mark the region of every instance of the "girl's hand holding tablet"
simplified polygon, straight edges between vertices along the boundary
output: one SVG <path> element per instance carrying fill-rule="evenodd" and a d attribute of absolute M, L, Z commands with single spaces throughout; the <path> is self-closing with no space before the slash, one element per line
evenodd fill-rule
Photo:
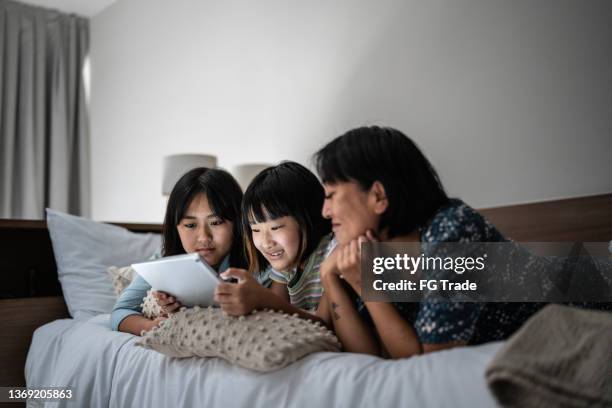
<path fill-rule="evenodd" d="M 217 285 L 214 298 L 224 312 L 233 316 L 239 316 L 248 314 L 262 305 L 270 295 L 270 291 L 259 283 L 249 272 L 243 269 L 234 268 L 230 268 L 220 274 L 222 279 L 237 278 L 239 282 L 235 283 L 222 282 Z"/>
<path fill-rule="evenodd" d="M 166 317 L 171 313 L 173 313 L 180 309 L 181 303 L 177 301 L 174 297 L 164 292 L 158 291 L 154 291 L 152 292 L 156 299 L 159 306 L 161 307 L 162 311 Z"/>

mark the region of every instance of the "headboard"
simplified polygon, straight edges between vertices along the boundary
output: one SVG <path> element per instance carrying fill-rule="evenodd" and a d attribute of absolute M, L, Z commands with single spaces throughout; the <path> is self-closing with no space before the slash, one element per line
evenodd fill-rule
<path fill-rule="evenodd" d="M 50 238 L 45 221 L 33 220 L 14 220 L 0 219 L 0 311 L 0 360 L 3 364 L 0 368 L 0 386 L 25 386 L 24 367 L 28 350 L 34 329 L 54 320 L 69 317 L 57 275 L 56 265 Z M 126 228 L 134 232 L 161 232 L 161 225 L 153 224 L 114 224 Z"/>
<path fill-rule="evenodd" d="M 44 221 L 0 220 L 0 269 L 2 281 L 0 287 L 0 328 L 0 360 L 2 364 L 0 371 L 0 386 L 25 386 L 24 365 L 33 332 L 37 327 L 54 320 L 69 317 L 57 278 L 56 267 L 49 235 Z M 612 194 L 602 195 L 486 209 L 479 210 L 507 236 L 519 241 L 612 241 Z M 117 224 L 135 232 L 161 232 L 161 225 L 129 224 Z"/>

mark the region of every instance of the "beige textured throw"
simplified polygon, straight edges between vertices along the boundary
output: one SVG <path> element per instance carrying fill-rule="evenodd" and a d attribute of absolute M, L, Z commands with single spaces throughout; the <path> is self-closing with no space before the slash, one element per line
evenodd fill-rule
<path fill-rule="evenodd" d="M 134 269 L 130 266 L 120 267 L 112 266 L 107 269 L 107 272 L 111 280 L 115 294 L 119 296 L 127 286 L 129 286 L 133 279 L 136 273 Z"/>
<path fill-rule="evenodd" d="M 173 314 L 158 327 L 145 333 L 137 344 L 157 351 L 172 357 L 220 357 L 234 364 L 257 371 L 265 372 L 279 369 L 311 353 L 321 351 L 340 351 L 340 343 L 334 334 L 320 324 L 299 318 L 296 314 L 292 315 L 267 310 L 255 312 L 249 315 L 240 317 L 230 317 L 217 308 L 204 308 L 195 307 L 188 309 L 183 308 L 178 312 Z"/>
<path fill-rule="evenodd" d="M 115 293 L 118 296 L 130 285 L 136 274 L 135 270 L 130 266 L 120 267 L 112 266 L 107 269 L 107 272 L 112 282 Z M 157 303 L 156 298 L 151 294 L 152 290 L 148 290 L 145 297 L 143 299 L 143 303 L 141 304 L 143 316 L 153 320 L 161 314 L 161 308 Z"/>
<path fill-rule="evenodd" d="M 612 312 L 592 311 L 557 305 L 548 305 L 526 322 L 524 326 L 509 339 L 502 349 L 500 349 L 486 370 L 486 379 L 497 400 L 506 407 L 612 407 Z"/>
<path fill-rule="evenodd" d="M 157 302 L 156 298 L 152 294 L 152 290 L 147 290 L 147 296 L 143 298 L 143 303 L 141 304 L 143 316 L 153 320 L 162 314 L 161 308 Z"/>

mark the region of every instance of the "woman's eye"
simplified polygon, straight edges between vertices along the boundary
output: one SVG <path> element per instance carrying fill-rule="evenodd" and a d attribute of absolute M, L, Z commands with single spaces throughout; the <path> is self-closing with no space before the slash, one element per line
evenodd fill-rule
<path fill-rule="evenodd" d="M 215 226 L 216 226 L 220 225 L 224 223 L 224 220 L 218 219 L 220 220 L 214 220 L 210 222 L 210 225 Z"/>
<path fill-rule="evenodd" d="M 254 233 L 258 233 L 259 231 L 259 229 L 251 228 L 251 231 Z"/>
<path fill-rule="evenodd" d="M 279 226 L 274 226 L 270 229 L 274 231 L 279 229 L 285 226 L 283 225 L 277 225 Z"/>
<path fill-rule="evenodd" d="M 324 197 L 326 199 L 331 199 L 334 193 L 332 192 L 328 193 L 326 193 Z"/>
<path fill-rule="evenodd" d="M 183 227 L 187 228 L 192 229 L 196 227 L 196 224 L 194 223 L 188 223 L 183 225 L 185 226 Z"/>

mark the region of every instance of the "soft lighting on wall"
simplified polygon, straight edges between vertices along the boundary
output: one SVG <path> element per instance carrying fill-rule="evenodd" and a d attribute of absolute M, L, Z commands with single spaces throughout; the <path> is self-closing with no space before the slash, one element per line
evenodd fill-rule
<path fill-rule="evenodd" d="M 267 163 L 246 163 L 234 167 L 232 173 L 240 185 L 244 192 L 249 184 L 256 175 L 264 169 L 274 165 Z"/>
<path fill-rule="evenodd" d="M 163 195 L 169 195 L 176 182 L 188 171 L 197 167 L 202 167 L 213 168 L 217 166 L 217 157 L 213 155 L 199 154 L 177 154 L 175 155 L 165 156 L 163 162 L 163 169 L 162 192 Z"/>

